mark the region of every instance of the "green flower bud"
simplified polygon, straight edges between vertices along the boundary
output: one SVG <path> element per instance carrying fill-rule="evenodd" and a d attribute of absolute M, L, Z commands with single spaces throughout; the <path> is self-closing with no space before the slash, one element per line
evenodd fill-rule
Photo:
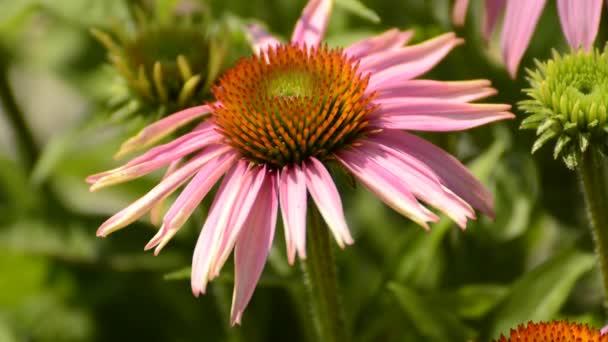
<path fill-rule="evenodd" d="M 200 104 L 211 98 L 210 87 L 218 73 L 226 50 L 218 35 L 211 33 L 210 20 L 200 15 L 196 8 L 189 8 L 185 11 L 178 1 L 174 8 L 168 9 L 151 8 L 146 10 L 133 4 L 132 8 L 133 20 L 127 25 L 115 23 L 110 32 L 92 29 L 92 34 L 107 48 L 109 60 L 118 77 L 113 87 L 109 103 L 113 119 L 120 119 L 136 115 L 151 116 L 155 119 L 182 109 Z"/>
<path fill-rule="evenodd" d="M 537 139 L 532 148 L 533 153 L 550 141 L 556 141 L 553 152 L 555 158 L 561 157 L 570 169 L 576 168 L 583 153 L 590 148 L 605 155 L 608 150 L 608 112 L 608 53 L 606 49 L 602 52 L 598 50 L 573 52 L 563 56 L 554 51 L 552 59 L 545 62 L 537 62 L 537 70 L 528 70 L 528 77 L 531 87 L 524 90 L 530 98 L 520 102 L 519 107 L 530 115 L 522 121 L 520 129 L 536 129 Z"/>

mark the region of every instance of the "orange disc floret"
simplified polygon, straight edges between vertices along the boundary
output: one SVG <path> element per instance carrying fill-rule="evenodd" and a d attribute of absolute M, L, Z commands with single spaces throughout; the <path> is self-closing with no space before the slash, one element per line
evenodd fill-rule
<path fill-rule="evenodd" d="M 508 338 L 503 335 L 496 342 L 608 342 L 608 334 L 602 335 L 599 331 L 582 324 L 570 323 L 567 321 L 554 321 L 549 323 L 535 323 L 529 322 L 527 326 L 519 325 L 516 330 L 512 329 Z"/>
<path fill-rule="evenodd" d="M 261 163 L 277 168 L 289 164 L 298 163 L 311 156 L 321 159 L 366 133 L 369 115 L 376 107 L 370 103 L 376 94 L 365 94 L 369 78 L 358 73 L 358 66 L 339 49 L 329 49 L 325 46 L 315 47 L 283 45 L 272 48 L 258 56 L 242 59 L 220 79 L 217 85 L 212 88 L 218 104 L 214 106 L 214 115 L 217 125 L 230 144 L 236 148 L 247 158 L 256 163 Z"/>

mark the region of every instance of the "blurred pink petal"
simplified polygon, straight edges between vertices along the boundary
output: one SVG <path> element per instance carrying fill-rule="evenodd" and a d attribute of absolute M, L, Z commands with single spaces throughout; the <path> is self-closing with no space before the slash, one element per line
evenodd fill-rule
<path fill-rule="evenodd" d="M 305 175 L 301 168 L 297 164 L 292 166 L 285 166 L 278 177 L 279 181 L 278 189 L 282 216 L 284 226 L 288 260 L 291 265 L 295 260 L 296 250 L 301 259 L 306 257 L 306 215 L 307 205 L 306 180 Z"/>
<path fill-rule="evenodd" d="M 464 25 L 469 4 L 469 0 L 456 0 L 453 9 L 452 15 L 452 19 L 455 25 L 460 26 Z"/>
<path fill-rule="evenodd" d="M 587 51 L 591 49 L 598 32 L 603 2 L 602 0 L 558 0 L 558 8 L 562 29 L 570 45 L 575 51 L 581 47 Z"/>
<path fill-rule="evenodd" d="M 273 36 L 260 26 L 255 24 L 248 24 L 246 30 L 247 36 L 254 51 L 257 56 L 269 48 L 274 46 L 281 45 L 281 43 L 278 39 Z"/>
<path fill-rule="evenodd" d="M 296 25 L 292 35 L 291 43 L 296 44 L 304 44 L 307 46 L 317 46 L 321 41 L 325 33 L 331 10 L 332 4 L 332 0 L 312 0 L 309 1 Z"/>
<path fill-rule="evenodd" d="M 255 202 L 245 223 L 245 227 L 236 244 L 235 251 L 235 284 L 231 312 L 231 324 L 240 324 L 243 312 L 251 298 L 254 290 L 260 277 L 269 252 L 272 245 L 275 230 L 278 206 L 274 179 L 273 175 L 269 174 L 261 188 L 258 198 Z"/>
<path fill-rule="evenodd" d="M 324 219 L 333 234 L 336 241 L 341 248 L 345 245 L 354 243 L 347 226 L 339 193 L 329 173 L 320 161 L 313 157 L 310 157 L 303 166 L 306 177 L 306 185 L 321 215 Z"/>
<path fill-rule="evenodd" d="M 502 42 L 502 54 L 508 70 L 512 77 L 515 78 L 519 64 L 528 46 L 534 32 L 535 28 L 544 8 L 546 0 L 510 0 L 506 2 L 505 17 L 501 40 Z"/>
<path fill-rule="evenodd" d="M 483 20 L 482 29 L 483 35 L 486 41 L 490 40 L 491 36 L 503 10 L 504 10 L 505 0 L 485 0 L 485 8 Z"/>
<path fill-rule="evenodd" d="M 379 53 L 383 53 L 400 48 L 411 39 L 413 35 L 413 31 L 402 31 L 395 29 L 391 29 L 377 36 L 364 39 L 344 49 L 344 53 L 352 58 L 359 59 Z"/>

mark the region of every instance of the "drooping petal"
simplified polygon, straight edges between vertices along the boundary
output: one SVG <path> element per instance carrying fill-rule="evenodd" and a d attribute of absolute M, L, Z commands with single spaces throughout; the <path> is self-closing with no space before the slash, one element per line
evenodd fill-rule
<path fill-rule="evenodd" d="M 479 126 L 491 122 L 515 117 L 512 113 L 507 112 L 511 106 L 502 104 L 472 104 L 429 98 L 396 98 L 376 101 L 382 105 L 371 117 L 370 124 L 382 128 L 428 131 L 454 131 L 463 130 Z"/>
<path fill-rule="evenodd" d="M 209 105 L 200 105 L 202 106 L 192 107 L 173 114 L 162 119 L 142 129 L 138 134 L 124 142 L 114 157 L 118 159 L 127 154 L 143 148 L 155 143 L 172 133 L 179 128 L 204 115 L 212 112 L 212 107 Z"/>
<path fill-rule="evenodd" d="M 324 219 L 332 233 L 338 245 L 343 248 L 347 244 L 351 244 L 354 242 L 348 228 L 344 215 L 342 204 L 339 193 L 331 176 L 327 170 L 319 160 L 313 157 L 309 157 L 302 167 L 306 177 L 306 186 L 320 213 Z"/>
<path fill-rule="evenodd" d="M 113 170 L 89 177 L 88 181 L 94 180 L 94 183 L 90 186 L 90 191 L 95 191 L 108 186 L 121 183 L 135 179 L 150 173 L 169 164 L 174 161 L 201 149 L 206 146 L 220 142 L 224 138 L 215 131 L 207 131 L 200 134 L 195 135 L 178 145 L 174 145 L 172 149 L 169 149 L 165 152 L 158 154 L 154 157 L 140 163 L 130 165 L 126 165 Z M 212 145 L 207 151 L 210 159 L 226 151 L 227 147 L 223 145 Z"/>
<path fill-rule="evenodd" d="M 500 16 L 504 8 L 504 4 L 505 0 L 485 0 L 485 6 L 483 22 L 482 30 L 485 40 L 489 41 Z"/>
<path fill-rule="evenodd" d="M 360 70 L 363 72 L 370 72 L 371 76 L 366 93 L 370 93 L 376 90 L 381 89 L 386 82 L 405 81 L 419 76 L 427 72 L 437 64 L 455 47 L 462 43 L 462 39 L 458 38 L 452 33 L 448 33 L 419 44 L 383 53 L 378 53 L 361 60 Z"/>
<path fill-rule="evenodd" d="M 397 29 L 391 29 L 377 36 L 364 39 L 344 49 L 344 53 L 354 59 L 360 59 L 378 53 L 380 53 L 397 49 L 403 46 L 413 35 L 413 30 L 405 31 L 401 31 Z"/>
<path fill-rule="evenodd" d="M 164 203 L 166 199 L 160 199 L 150 210 L 150 219 L 151 223 L 155 226 L 159 226 L 161 224 L 163 213 L 164 207 Z M 161 180 L 161 182 L 167 178 L 170 175 L 176 171 L 183 162 L 183 157 L 172 162 L 171 162 Z"/>
<path fill-rule="evenodd" d="M 218 249 L 217 257 L 212 265 L 210 272 L 210 279 L 218 276 L 221 268 L 228 258 L 236 242 L 253 207 L 253 205 L 264 182 L 267 177 L 268 171 L 265 166 L 256 166 L 246 173 L 244 183 L 243 181 L 242 189 L 236 199 L 234 207 L 237 209 L 231 217 Z"/>
<path fill-rule="evenodd" d="M 374 141 L 374 136 L 370 137 L 361 143 L 357 150 L 367 157 L 375 161 L 378 165 L 382 165 L 406 186 L 416 197 L 442 211 L 455 221 L 462 228 L 466 228 L 466 223 L 468 218 L 476 218 L 472 207 L 442 185 L 434 172 L 428 173 L 429 171 L 424 172 L 409 163 L 410 159 L 406 152 L 402 152 L 390 145 L 386 145 Z"/>
<path fill-rule="evenodd" d="M 274 175 L 268 174 L 260 190 L 257 198 L 244 225 L 235 247 L 235 282 L 231 312 L 231 324 L 240 324 L 243 312 L 250 300 L 256 285 L 260 277 L 271 247 L 275 231 L 278 205 L 276 193 Z"/>
<path fill-rule="evenodd" d="M 300 45 L 304 44 L 311 47 L 316 46 L 320 43 L 324 35 L 330 14 L 332 5 L 332 0 L 310 0 L 304 9 L 301 16 L 296 25 L 291 39 L 291 43 Z"/>
<path fill-rule="evenodd" d="M 279 40 L 269 33 L 263 28 L 256 24 L 248 24 L 246 30 L 247 36 L 255 54 L 259 55 L 264 52 L 269 48 L 274 47 L 281 44 Z"/>
<path fill-rule="evenodd" d="M 246 168 L 242 163 L 238 163 L 227 173 L 222 182 L 213 202 L 208 215 L 198 239 L 193 255 L 191 281 L 192 291 L 196 297 L 201 293 L 205 293 L 207 284 L 211 275 L 211 267 L 218 256 L 217 253 L 224 233 L 232 215 L 235 215 L 240 208 L 235 208 L 234 205 L 236 199 L 243 190 L 242 185 Z"/>
<path fill-rule="evenodd" d="M 465 22 L 466 18 L 467 11 L 469 6 L 469 0 L 456 0 L 453 9 L 452 15 L 452 19 L 453 23 L 457 26 L 463 26 Z"/>
<path fill-rule="evenodd" d="M 392 130 L 384 130 L 382 134 L 378 134 L 375 139 L 388 145 L 396 147 L 403 151 L 407 151 L 411 155 L 417 158 L 422 162 L 429 166 L 441 180 L 444 185 L 458 196 L 475 208 L 479 210 L 489 217 L 494 218 L 493 201 L 492 196 L 478 180 L 455 158 L 446 152 L 427 141 L 412 134 L 400 131 Z"/>
<path fill-rule="evenodd" d="M 293 264 L 295 260 L 296 250 L 301 259 L 306 257 L 306 215 L 307 205 L 306 180 L 305 175 L 301 168 L 297 165 L 284 167 L 279 176 L 278 190 L 282 217 L 285 231 L 285 235 L 288 259 L 289 263 Z"/>
<path fill-rule="evenodd" d="M 374 161 L 358 153 L 344 150 L 339 152 L 335 155 L 337 159 L 343 165 L 362 183 L 372 192 L 378 196 L 383 202 L 401 214 L 409 218 L 426 229 L 429 229 L 427 222 L 437 222 L 439 218 L 419 203 L 409 189 L 406 188 L 399 178 Z"/>
<path fill-rule="evenodd" d="M 546 0 L 510 0 L 506 2 L 506 7 L 504 23 L 501 40 L 502 40 L 502 49 L 503 59 L 512 78 L 516 77 L 518 67 L 524 53 L 527 48 L 546 2 Z"/>
<path fill-rule="evenodd" d="M 160 230 L 150 241 L 145 247 L 146 250 L 159 246 L 155 251 L 157 255 L 168 241 L 165 236 L 170 234 L 172 236 L 180 229 L 203 199 L 220 178 L 234 163 L 239 155 L 232 153 L 224 153 L 202 166 L 190 182 L 184 189 L 170 208 L 163 220 L 163 224 Z"/>
<path fill-rule="evenodd" d="M 145 195 L 137 200 L 127 207 L 117 213 L 102 224 L 97 231 L 97 236 L 105 237 L 112 232 L 124 227 L 133 222 L 143 215 L 155 204 L 160 200 L 168 196 L 172 193 L 182 184 L 195 174 L 197 170 L 209 161 L 207 154 L 201 153 L 194 157 L 187 163 L 181 167 L 156 186 Z"/>
<path fill-rule="evenodd" d="M 434 98 L 451 101 L 462 102 L 468 102 L 473 101 L 496 94 L 496 89 L 490 87 L 492 82 L 485 80 L 457 81 L 440 81 L 419 79 L 396 82 L 384 83 L 382 88 L 378 90 L 376 99 L 396 98 L 401 97 L 409 98 L 414 97 L 421 97 Z"/>
<path fill-rule="evenodd" d="M 558 8 L 562 29 L 570 46 L 576 51 L 581 47 L 589 51 L 593 44 L 598 32 L 603 2 L 602 0 L 558 0 Z"/>

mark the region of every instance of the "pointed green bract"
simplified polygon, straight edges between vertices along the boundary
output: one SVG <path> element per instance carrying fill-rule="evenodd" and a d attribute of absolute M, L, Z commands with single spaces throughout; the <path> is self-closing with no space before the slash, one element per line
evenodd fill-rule
<path fill-rule="evenodd" d="M 519 107 L 530 115 L 521 122 L 520 129 L 536 129 L 537 139 L 532 148 L 533 153 L 550 141 L 556 139 L 556 145 L 553 151 L 555 158 L 561 157 L 569 168 L 576 169 L 581 154 L 591 147 L 603 153 L 608 151 L 608 53 L 606 49 L 602 52 L 595 50 L 588 52 L 581 51 L 563 55 L 553 52 L 553 58 L 545 62 L 537 62 L 537 70 L 528 70 L 528 77 L 531 87 L 524 91 L 530 98 L 520 102 Z"/>

